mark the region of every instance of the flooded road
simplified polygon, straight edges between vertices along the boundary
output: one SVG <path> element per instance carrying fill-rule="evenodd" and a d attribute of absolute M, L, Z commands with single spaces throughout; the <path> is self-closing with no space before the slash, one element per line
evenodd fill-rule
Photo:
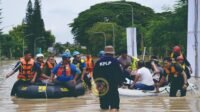
<path fill-rule="evenodd" d="M 16 81 L 16 79 L 17 73 L 13 76 L 6 80 L 5 79 L 5 74 L 7 74 L 15 64 L 15 61 L 10 61 L 3 65 L 5 66 L 0 66 L 0 112 L 35 112 L 33 111 L 42 112 L 56 112 L 54 111 L 63 112 L 97 112 L 102 111 L 99 109 L 99 105 L 98 98 L 91 93 L 87 91 L 86 95 L 80 97 L 74 98 L 49 99 L 25 99 L 12 97 L 10 96 L 10 92 L 14 82 Z M 120 112 L 151 112 L 149 111 L 156 112 L 200 112 L 200 92 L 198 89 L 197 91 L 193 91 L 189 92 L 187 96 L 182 98 L 178 97 L 174 98 L 169 98 L 167 95 L 150 97 L 151 96 L 143 97 L 129 97 L 121 96 L 120 99 L 121 100 L 120 107 Z M 193 78 L 189 81 L 195 84 L 200 88 L 200 79 L 194 78 Z"/>

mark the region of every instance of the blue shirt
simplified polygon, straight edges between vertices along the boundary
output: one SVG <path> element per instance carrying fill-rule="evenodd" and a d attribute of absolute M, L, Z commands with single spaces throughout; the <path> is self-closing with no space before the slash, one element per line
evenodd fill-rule
<path fill-rule="evenodd" d="M 66 76 L 66 73 L 63 71 L 61 76 L 57 77 L 57 80 L 60 81 L 65 82 L 66 81 L 73 80 L 75 75 L 76 75 L 80 74 L 80 70 L 73 64 L 70 64 L 71 74 L 70 76 Z M 52 73 L 54 74 L 57 74 L 58 70 L 62 65 L 62 62 L 58 64 L 52 69 Z"/>

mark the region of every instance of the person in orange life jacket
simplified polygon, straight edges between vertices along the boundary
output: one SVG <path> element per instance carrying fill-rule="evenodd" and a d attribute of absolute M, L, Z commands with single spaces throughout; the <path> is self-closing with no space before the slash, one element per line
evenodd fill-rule
<path fill-rule="evenodd" d="M 168 79 L 170 82 L 169 81 L 170 85 L 170 95 L 168 96 L 172 97 L 176 97 L 177 91 L 180 90 L 181 92 L 181 96 L 186 96 L 186 90 L 188 85 L 187 78 L 186 74 L 180 65 L 176 63 L 173 63 L 170 57 L 165 57 L 163 61 L 164 61 L 164 70 L 165 76 L 168 76 Z"/>
<path fill-rule="evenodd" d="M 94 62 L 91 55 L 87 55 L 86 58 L 86 73 L 88 74 L 89 72 L 90 76 L 91 77 L 92 77 L 94 65 Z"/>
<path fill-rule="evenodd" d="M 44 66 L 43 73 L 49 77 L 51 76 L 51 72 L 54 67 L 56 66 L 56 62 L 53 55 L 50 55 L 47 60 Z"/>
<path fill-rule="evenodd" d="M 28 84 L 35 83 L 36 78 L 37 74 L 37 71 L 40 70 L 39 65 L 35 63 L 36 62 L 32 59 L 30 51 L 27 50 L 23 53 L 25 54 L 23 58 L 20 58 L 20 59 L 17 63 L 15 67 L 12 72 L 6 75 L 6 78 L 8 78 L 14 74 L 15 72 L 19 71 L 18 77 L 17 77 L 18 79 L 13 86 L 11 93 L 11 96 L 15 96 L 15 95 L 17 91 L 17 87 L 22 84 Z"/>
<path fill-rule="evenodd" d="M 94 63 L 91 55 L 88 54 L 86 57 L 86 62 L 85 60 L 86 66 L 86 68 L 85 72 L 86 70 L 85 74 L 82 75 L 81 78 L 82 81 L 86 81 L 85 82 L 90 90 L 92 86 L 91 84 L 91 80 L 93 76 L 93 73 Z"/>
<path fill-rule="evenodd" d="M 86 74 L 86 65 L 85 60 L 81 59 L 80 52 L 76 51 L 75 52 L 74 50 L 73 55 L 74 58 L 72 62 L 75 66 L 76 64 L 76 66 L 81 72 L 81 77 L 77 77 L 79 78 L 77 79 L 81 78 L 82 81 L 84 77 L 84 74 Z"/>
<path fill-rule="evenodd" d="M 185 65 L 189 68 L 190 73 L 191 75 L 193 71 L 191 65 L 185 56 L 185 55 L 182 54 L 180 46 L 176 45 L 178 46 L 174 46 L 173 49 L 173 51 L 170 56 L 172 59 L 172 61 L 175 61 L 176 60 L 178 56 L 182 56 L 184 60 L 185 61 L 183 61 Z"/>
<path fill-rule="evenodd" d="M 73 64 L 70 63 L 71 54 L 69 53 L 63 53 L 62 58 L 62 62 L 61 62 L 55 66 L 52 70 L 51 78 L 50 82 L 54 81 L 56 85 L 57 84 L 63 85 L 67 87 L 73 92 L 74 92 L 74 96 L 75 94 L 75 90 L 76 80 L 79 74 L 80 74 L 80 70 Z M 55 75 L 57 76 L 56 79 L 54 79 Z"/>
<path fill-rule="evenodd" d="M 118 86 L 125 81 L 122 70 L 121 70 L 119 61 L 115 58 L 114 57 L 115 52 L 113 47 L 111 46 L 107 46 L 104 48 L 105 54 L 105 56 L 96 62 L 95 66 L 94 67 L 93 74 L 94 80 L 103 79 L 102 81 L 108 84 L 105 88 L 108 87 L 108 91 L 99 96 L 100 104 L 100 108 L 103 109 L 109 109 L 109 108 L 115 111 L 118 109 L 119 109 L 120 98 L 119 97 Z"/>
<path fill-rule="evenodd" d="M 38 75 L 36 79 L 37 82 L 42 82 L 50 78 L 50 77 L 43 73 L 44 65 L 45 64 L 44 61 L 44 55 L 40 53 L 36 55 L 36 63 L 40 66 L 40 70 L 38 71 Z"/>

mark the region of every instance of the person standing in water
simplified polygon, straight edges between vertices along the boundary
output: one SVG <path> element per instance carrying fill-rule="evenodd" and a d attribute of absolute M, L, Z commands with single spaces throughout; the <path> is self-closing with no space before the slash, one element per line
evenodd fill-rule
<path fill-rule="evenodd" d="M 113 111 L 117 111 L 119 108 L 120 99 L 119 97 L 118 86 L 124 81 L 123 77 L 123 73 L 120 67 L 120 65 L 119 61 L 115 58 L 114 57 L 115 52 L 113 47 L 111 46 L 106 46 L 104 50 L 106 55 L 96 62 L 93 73 L 93 76 L 97 86 L 99 93 L 102 91 L 99 90 L 104 90 L 106 91 L 103 91 L 102 94 L 99 94 L 100 106 L 100 108 L 104 110 L 106 109 L 110 109 Z M 99 87 L 97 83 L 99 80 L 101 83 Z M 104 89 L 108 89 L 106 90 Z"/>

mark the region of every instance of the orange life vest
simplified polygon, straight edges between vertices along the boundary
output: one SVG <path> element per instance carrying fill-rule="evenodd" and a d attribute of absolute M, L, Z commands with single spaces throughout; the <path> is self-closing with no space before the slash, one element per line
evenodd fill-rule
<path fill-rule="evenodd" d="M 20 60 L 21 65 L 18 76 L 18 79 L 29 80 L 31 80 L 33 78 L 34 74 L 34 71 L 33 73 L 32 69 L 34 65 L 34 60 L 32 59 L 31 58 L 28 62 L 24 60 L 26 59 L 22 58 Z"/>
<path fill-rule="evenodd" d="M 91 56 L 90 58 L 86 58 L 86 71 L 89 73 L 90 77 L 93 77 L 93 70 L 94 66 Z"/>
<path fill-rule="evenodd" d="M 64 65 L 66 66 L 62 65 L 58 68 L 57 74 L 58 78 L 59 76 L 63 76 L 62 75 L 65 70 L 65 74 L 68 78 L 68 76 L 71 76 L 71 69 L 69 64 Z"/>
<path fill-rule="evenodd" d="M 89 70 L 87 71 L 92 72 L 94 67 L 92 60 L 92 58 L 88 58 L 90 59 L 86 58 L 86 70 Z"/>
<path fill-rule="evenodd" d="M 48 60 L 46 63 L 49 69 L 53 69 L 54 65 L 55 64 L 51 64 Z"/>
<path fill-rule="evenodd" d="M 165 67 L 164 68 L 166 74 L 168 75 L 173 74 L 174 75 L 178 75 L 178 73 L 175 68 L 174 66 L 171 66 L 169 69 Z"/>

